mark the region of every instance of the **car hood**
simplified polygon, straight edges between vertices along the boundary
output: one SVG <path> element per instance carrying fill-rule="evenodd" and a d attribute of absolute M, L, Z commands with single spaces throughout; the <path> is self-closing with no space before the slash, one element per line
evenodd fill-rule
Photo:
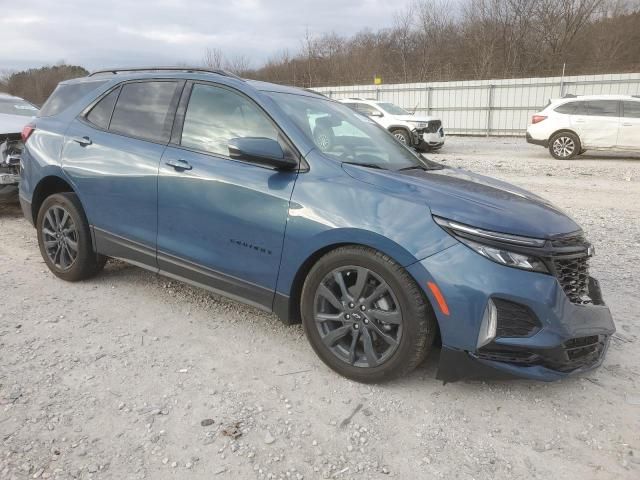
<path fill-rule="evenodd" d="M 29 123 L 35 117 L 31 117 L 18 115 L 0 114 L 0 134 L 14 134 L 21 133 L 23 127 Z"/>
<path fill-rule="evenodd" d="M 436 117 L 429 116 L 409 115 L 395 115 L 394 117 L 397 119 L 404 121 L 413 122 L 427 122 L 435 120 L 440 120 Z"/>
<path fill-rule="evenodd" d="M 357 179 L 407 196 L 413 200 L 424 201 L 433 214 L 476 227 L 497 232 L 540 238 L 551 238 L 581 230 L 579 226 L 562 211 L 537 195 L 505 182 L 461 169 L 447 168 L 428 170 L 386 171 L 344 164 L 343 167 L 348 174 Z"/>

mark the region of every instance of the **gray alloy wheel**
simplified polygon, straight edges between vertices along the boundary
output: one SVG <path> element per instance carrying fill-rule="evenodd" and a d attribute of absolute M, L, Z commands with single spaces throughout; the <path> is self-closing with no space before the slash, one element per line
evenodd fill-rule
<path fill-rule="evenodd" d="M 573 158 L 581 152 L 581 147 L 580 142 L 577 136 L 570 132 L 562 132 L 553 136 L 549 145 L 549 150 L 552 156 L 557 159 L 564 160 Z"/>
<path fill-rule="evenodd" d="M 340 360 L 357 367 L 375 367 L 385 362 L 395 351 L 400 341 L 403 330 L 403 318 L 397 298 L 390 286 L 379 276 L 370 270 L 360 266 L 346 266 L 335 269 L 327 274 L 318 287 L 314 301 L 314 315 L 317 329 L 324 344 Z"/>
<path fill-rule="evenodd" d="M 51 195 L 45 199 L 39 209 L 36 221 L 39 247 L 43 258 L 49 269 L 58 277 L 68 281 L 77 281 L 89 278 L 99 272 L 104 266 L 107 259 L 94 251 L 89 225 L 78 197 L 74 193 L 66 192 Z"/>
<path fill-rule="evenodd" d="M 401 143 L 405 145 L 409 145 L 409 139 L 408 139 L 406 131 L 405 131 L 401 129 L 397 129 L 392 131 L 391 132 L 397 140 Z"/>
<path fill-rule="evenodd" d="M 78 256 L 78 232 L 75 224 L 69 212 L 63 207 L 59 205 L 52 205 L 44 214 L 44 221 L 41 229 L 42 241 L 47 256 L 52 264 L 62 271 L 68 270 L 72 267 Z"/>
<path fill-rule="evenodd" d="M 423 292 L 406 270 L 387 255 L 368 247 L 357 245 L 347 245 L 328 252 L 316 262 L 307 275 L 301 293 L 300 310 L 304 332 L 315 352 L 324 363 L 338 373 L 353 380 L 366 383 L 383 381 L 405 375 L 422 362 L 432 345 L 437 326 L 434 314 Z"/>

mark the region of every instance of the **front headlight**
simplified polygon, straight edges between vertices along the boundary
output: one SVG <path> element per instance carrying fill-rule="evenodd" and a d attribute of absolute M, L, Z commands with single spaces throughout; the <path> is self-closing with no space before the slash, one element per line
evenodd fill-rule
<path fill-rule="evenodd" d="M 520 248 L 539 248 L 544 246 L 546 240 L 488 231 L 462 224 L 446 219 L 434 216 L 434 220 L 450 234 L 473 250 L 485 257 L 497 263 L 507 266 L 526 270 L 549 273 L 547 266 L 541 259 L 528 253 L 514 251 Z M 509 247 L 515 247 L 513 251 Z"/>

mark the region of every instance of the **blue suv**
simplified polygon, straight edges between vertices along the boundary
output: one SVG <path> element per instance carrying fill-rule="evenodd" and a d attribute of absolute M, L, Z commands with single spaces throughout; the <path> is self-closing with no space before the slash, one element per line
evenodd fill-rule
<path fill-rule="evenodd" d="M 575 222 L 545 200 L 512 185 L 459 169 L 447 168 L 414 154 L 378 125 L 344 105 L 310 91 L 238 78 L 226 72 L 179 68 L 106 70 L 60 84 L 40 111 L 38 118 L 24 129 L 20 198 L 25 217 L 35 225 L 41 254 L 53 274 L 74 282 L 96 275 L 112 257 L 274 312 L 286 323 L 301 322 L 314 351 L 330 368 L 356 381 L 375 382 L 406 374 L 423 361 L 434 344 L 442 343 L 437 377 L 447 382 L 470 377 L 522 377 L 549 381 L 598 366 L 602 360 L 615 327 L 596 280 L 588 275 L 588 261 L 594 251 Z M 332 129 L 334 142 L 315 145 L 315 129 Z"/>

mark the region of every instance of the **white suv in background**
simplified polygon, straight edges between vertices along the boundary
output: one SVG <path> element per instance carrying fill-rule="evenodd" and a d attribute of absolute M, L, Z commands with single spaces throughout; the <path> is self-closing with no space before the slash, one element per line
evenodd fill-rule
<path fill-rule="evenodd" d="M 588 150 L 632 151 L 640 152 L 640 97 L 620 95 L 587 95 L 578 97 L 570 96 L 556 100 L 552 100 L 546 108 L 532 117 L 532 123 L 528 126 L 526 136 L 527 142 L 543 146 L 549 149 L 551 155 L 557 159 L 570 159 Z"/>
<path fill-rule="evenodd" d="M 445 140 L 445 136 L 441 120 L 435 117 L 427 116 L 417 116 L 392 103 L 358 98 L 347 98 L 340 101 L 358 112 L 368 117 L 388 130 L 402 143 L 422 152 L 436 150 L 442 147 Z"/>

